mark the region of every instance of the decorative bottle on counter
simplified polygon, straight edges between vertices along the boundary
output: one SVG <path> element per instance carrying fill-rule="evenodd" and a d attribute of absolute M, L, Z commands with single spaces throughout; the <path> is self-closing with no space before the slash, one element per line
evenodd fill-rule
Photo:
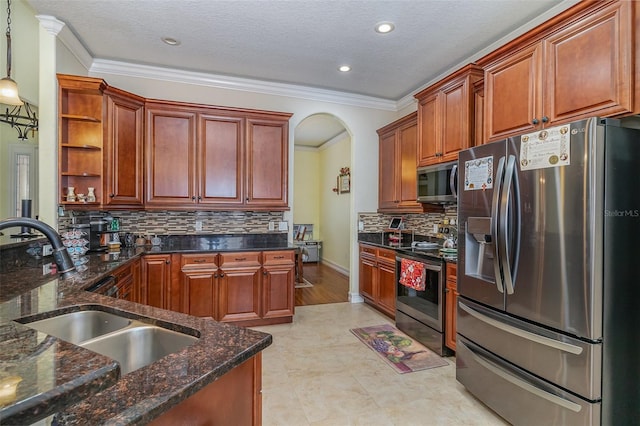
<path fill-rule="evenodd" d="M 96 198 L 94 190 L 96 189 L 93 187 L 88 187 L 88 192 L 86 200 L 89 204 L 90 203 L 96 202 Z"/>

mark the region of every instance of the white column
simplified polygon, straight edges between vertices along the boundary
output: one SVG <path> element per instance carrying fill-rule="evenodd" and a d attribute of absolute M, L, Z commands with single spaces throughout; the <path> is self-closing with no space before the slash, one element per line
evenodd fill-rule
<path fill-rule="evenodd" d="M 58 185 L 57 98 L 56 63 L 56 37 L 65 24 L 54 17 L 43 15 L 37 15 L 40 24 L 39 33 L 39 179 L 38 183 L 39 189 L 39 219 L 57 229 Z"/>

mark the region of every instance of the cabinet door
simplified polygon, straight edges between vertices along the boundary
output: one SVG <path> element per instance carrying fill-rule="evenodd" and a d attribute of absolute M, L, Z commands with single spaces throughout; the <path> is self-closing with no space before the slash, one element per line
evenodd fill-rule
<path fill-rule="evenodd" d="M 126 94 L 106 89 L 107 133 L 105 144 L 105 175 L 104 204 L 110 207 L 126 207 L 131 208 L 142 207 L 144 201 L 143 196 L 143 141 L 144 105 L 143 101 L 134 95 L 128 96 Z"/>
<path fill-rule="evenodd" d="M 167 254 L 155 254 L 153 255 L 146 255 L 141 259 L 142 265 L 141 294 L 140 303 L 161 308 L 166 308 L 167 304 L 167 293 L 171 277 L 171 255 Z"/>
<path fill-rule="evenodd" d="M 217 271 L 212 269 L 182 269 L 181 274 L 182 298 L 182 312 L 193 316 L 217 318 L 217 287 L 216 283 Z"/>
<path fill-rule="evenodd" d="M 279 208 L 287 208 L 288 196 L 288 121 L 272 120 L 263 120 L 250 117 L 247 121 L 247 145 L 246 162 L 247 186 L 245 200 L 245 204 L 250 207 Z"/>
<path fill-rule="evenodd" d="M 439 102 L 438 91 L 419 100 L 418 107 L 418 165 L 423 166 L 439 162 L 437 154 L 440 150 L 441 130 L 441 122 L 442 116 L 439 110 Z"/>
<path fill-rule="evenodd" d="M 156 107 L 147 107 L 146 122 L 147 131 L 146 136 L 146 176 L 147 182 L 146 205 L 152 207 L 167 207 L 194 204 L 196 200 L 195 185 L 196 162 L 195 155 L 196 113 L 186 110 Z"/>
<path fill-rule="evenodd" d="M 200 204 L 215 204 L 238 205 L 243 204 L 244 196 L 242 159 L 243 161 L 243 126 L 244 122 L 242 118 L 218 116 L 202 114 L 199 118 L 199 131 L 197 155 L 198 159 L 199 179 L 198 198 Z"/>
<path fill-rule="evenodd" d="M 290 250 L 288 251 L 266 251 L 262 253 L 263 258 L 262 309 L 262 318 L 293 317 L 295 303 L 294 299 L 295 273 L 295 252 Z"/>
<path fill-rule="evenodd" d="M 359 289 L 362 296 L 370 301 L 374 300 L 377 275 L 376 253 L 376 249 L 371 247 L 360 245 L 360 252 L 359 277 Z"/>
<path fill-rule="evenodd" d="M 398 129 L 399 157 L 399 177 L 398 182 L 399 188 L 398 192 L 399 198 L 398 208 L 402 209 L 411 209 L 422 212 L 422 205 L 417 202 L 417 175 L 416 171 L 417 167 L 417 122 L 414 120 Z"/>
<path fill-rule="evenodd" d="M 136 259 L 132 264 L 133 292 L 131 301 L 138 303 L 140 303 L 141 298 L 140 293 L 141 295 L 141 263 L 140 259 Z"/>
<path fill-rule="evenodd" d="M 633 51 L 631 2 L 621 0 L 555 33 L 545 40 L 545 66 L 546 74 L 544 98 L 544 114 L 552 124 L 557 121 L 569 121 L 593 115 L 607 116 L 629 112 L 633 110 Z"/>
<path fill-rule="evenodd" d="M 457 316 L 457 276 L 456 278 L 457 265 L 451 264 L 447 264 L 446 273 L 446 283 L 445 306 L 445 345 L 454 351 L 456 350 Z"/>
<path fill-rule="evenodd" d="M 534 130 L 539 125 L 533 124 L 534 120 L 542 120 L 539 116 L 542 106 L 542 46 L 538 43 L 517 52 L 490 66 L 485 69 L 485 140 L 494 140 Z"/>
<path fill-rule="evenodd" d="M 378 297 L 377 302 L 379 307 L 391 317 L 395 317 L 396 288 L 395 271 L 395 262 L 391 262 L 380 260 L 378 262 Z"/>
<path fill-rule="evenodd" d="M 396 183 L 398 179 L 396 172 L 396 133 L 395 130 L 389 133 L 381 135 L 379 139 L 379 194 L 378 205 L 379 209 L 396 209 L 398 198 L 396 192 Z"/>
<path fill-rule="evenodd" d="M 469 93 L 468 81 L 466 78 L 462 80 L 443 88 L 440 93 L 442 113 L 442 128 L 441 145 L 438 153 L 439 161 L 446 162 L 457 160 L 459 151 L 470 147 L 471 137 L 471 120 L 470 113 L 472 106 L 472 99 Z"/>
<path fill-rule="evenodd" d="M 240 252 L 238 253 L 226 253 L 220 254 L 219 289 L 218 321 L 237 321 L 254 320 L 260 318 L 261 290 L 261 265 L 259 252 Z"/>

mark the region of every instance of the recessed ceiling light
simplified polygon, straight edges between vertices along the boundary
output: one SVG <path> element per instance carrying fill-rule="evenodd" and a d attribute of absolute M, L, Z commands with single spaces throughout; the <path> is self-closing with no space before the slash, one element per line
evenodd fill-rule
<path fill-rule="evenodd" d="M 180 45 L 180 41 L 176 39 L 169 37 L 162 37 L 161 40 L 165 43 L 169 45 L 174 46 Z"/>
<path fill-rule="evenodd" d="M 381 22 L 375 25 L 375 31 L 382 34 L 388 33 L 393 31 L 395 27 L 393 23 L 389 22 Z"/>
<path fill-rule="evenodd" d="M 352 68 L 348 65 L 342 65 L 337 69 L 341 72 L 349 72 L 351 69 Z"/>

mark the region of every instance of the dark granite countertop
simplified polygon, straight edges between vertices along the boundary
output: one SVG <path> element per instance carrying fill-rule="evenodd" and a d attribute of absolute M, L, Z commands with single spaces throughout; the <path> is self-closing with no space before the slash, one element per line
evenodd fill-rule
<path fill-rule="evenodd" d="M 3 259 L 0 272 L 0 382 L 10 376 L 20 376 L 15 401 L 0 402 L 0 424 L 27 424 L 55 413 L 59 425 L 115 424 L 130 425 L 145 424 L 264 349 L 272 343 L 271 335 L 239 327 L 83 291 L 108 273 L 146 253 L 296 249 L 293 245 L 271 241 L 265 236 L 244 239 L 232 236 L 226 241 L 220 236 L 197 236 L 180 238 L 166 237 L 162 245 L 122 249 L 117 256 L 107 253 L 88 254 L 87 270 L 67 279 L 60 279 L 55 275 L 42 275 L 43 266 L 50 261 L 50 257 L 42 259 Z M 200 336 L 199 340 L 187 348 L 119 378 L 119 365 L 111 359 L 31 329 L 12 320 L 51 311 L 84 310 L 96 305 L 106 306 L 105 310 L 117 310 L 131 317 Z"/>

